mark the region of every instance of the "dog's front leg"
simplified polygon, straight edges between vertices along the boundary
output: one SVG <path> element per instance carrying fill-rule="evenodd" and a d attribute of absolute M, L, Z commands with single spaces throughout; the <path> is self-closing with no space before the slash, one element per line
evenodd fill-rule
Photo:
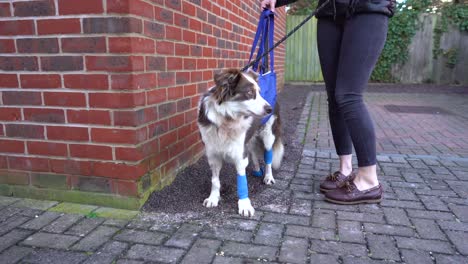
<path fill-rule="evenodd" d="M 248 157 L 245 158 L 240 158 L 235 160 L 235 164 L 237 172 L 237 189 L 239 198 L 238 202 L 239 214 L 243 216 L 253 216 L 256 210 L 252 207 L 250 199 L 248 197 L 248 187 L 246 174 L 245 170 L 248 164 Z"/>
<path fill-rule="evenodd" d="M 203 205 L 206 207 L 214 207 L 218 206 L 218 204 L 220 197 L 220 183 L 219 176 L 222 165 L 222 161 L 221 158 L 215 155 L 208 155 L 208 160 L 212 173 L 212 178 L 211 182 L 212 184 L 210 196 L 204 200 Z"/>

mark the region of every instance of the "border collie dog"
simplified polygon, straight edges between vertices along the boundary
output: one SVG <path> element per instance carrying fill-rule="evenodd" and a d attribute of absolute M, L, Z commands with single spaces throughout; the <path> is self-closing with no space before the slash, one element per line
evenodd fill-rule
<path fill-rule="evenodd" d="M 250 157 L 253 163 L 255 176 L 264 176 L 263 182 L 269 185 L 275 183 L 272 172 L 272 166 L 275 170 L 280 166 L 284 151 L 284 147 L 280 135 L 281 128 L 278 103 L 274 108 L 274 114 L 271 105 L 260 96 L 260 88 L 256 81 L 258 76 L 254 71 L 242 72 L 236 69 L 226 69 L 214 75 L 215 86 L 202 96 L 199 106 L 198 124 L 202 140 L 205 145 L 207 159 L 212 172 L 212 184 L 210 196 L 202 203 L 207 207 L 217 207 L 220 197 L 220 182 L 219 175 L 223 161 L 234 163 L 237 173 L 237 189 L 239 198 L 238 203 L 239 214 L 246 216 L 253 216 L 255 211 L 248 197 L 246 170 Z M 264 170 L 260 168 L 259 159 L 263 155 L 266 166 Z M 261 124 L 261 118 L 271 114 L 266 124 Z"/>

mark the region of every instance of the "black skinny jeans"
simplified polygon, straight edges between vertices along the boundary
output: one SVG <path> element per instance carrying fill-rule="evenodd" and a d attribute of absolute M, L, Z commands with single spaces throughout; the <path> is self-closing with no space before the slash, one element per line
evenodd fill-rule
<path fill-rule="evenodd" d="M 371 74 L 385 43 L 388 26 L 388 17 L 381 14 L 357 14 L 349 18 L 337 17 L 336 20 L 324 18 L 318 20 L 317 36 L 318 44 L 318 51 L 328 97 L 329 117 L 337 155 L 344 155 L 352 154 L 353 145 L 356 152 L 359 168 L 376 164 L 376 142 L 373 122 L 363 101 L 363 92 L 367 85 Z"/>

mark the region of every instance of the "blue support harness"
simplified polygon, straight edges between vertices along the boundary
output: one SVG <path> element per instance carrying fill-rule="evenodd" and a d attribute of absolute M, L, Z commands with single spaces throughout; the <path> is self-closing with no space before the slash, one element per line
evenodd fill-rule
<path fill-rule="evenodd" d="M 252 65 L 252 69 L 255 71 L 259 70 L 258 83 L 260 87 L 260 95 L 269 103 L 273 110 L 276 104 L 277 91 L 276 90 L 276 74 L 274 70 L 274 53 L 272 49 L 268 56 L 264 56 L 261 60 L 262 62 L 260 66 L 258 61 Z M 259 40 L 261 41 L 257 52 L 257 60 L 261 57 L 263 53 L 273 46 L 274 28 L 274 13 L 269 10 L 264 10 L 261 14 L 251 51 L 249 59 L 249 63 L 251 61 Z M 262 125 L 268 121 L 272 114 L 270 114 L 262 119 Z M 268 58 L 269 56 L 269 68 L 268 65 Z M 265 72 L 266 68 L 270 71 Z"/>

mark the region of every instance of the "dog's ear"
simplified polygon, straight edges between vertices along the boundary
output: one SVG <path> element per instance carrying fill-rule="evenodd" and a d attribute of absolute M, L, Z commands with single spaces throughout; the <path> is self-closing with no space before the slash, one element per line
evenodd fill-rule
<path fill-rule="evenodd" d="M 246 74 L 251 77 L 257 82 L 258 80 L 259 74 L 252 69 L 252 67 L 250 67 L 245 71 L 245 75 Z"/>
<path fill-rule="evenodd" d="M 214 75 L 214 80 L 216 87 L 215 91 L 215 95 L 219 104 L 227 100 L 228 98 L 233 96 L 235 92 L 235 89 L 241 77 L 241 72 L 237 69 L 226 69 Z"/>

